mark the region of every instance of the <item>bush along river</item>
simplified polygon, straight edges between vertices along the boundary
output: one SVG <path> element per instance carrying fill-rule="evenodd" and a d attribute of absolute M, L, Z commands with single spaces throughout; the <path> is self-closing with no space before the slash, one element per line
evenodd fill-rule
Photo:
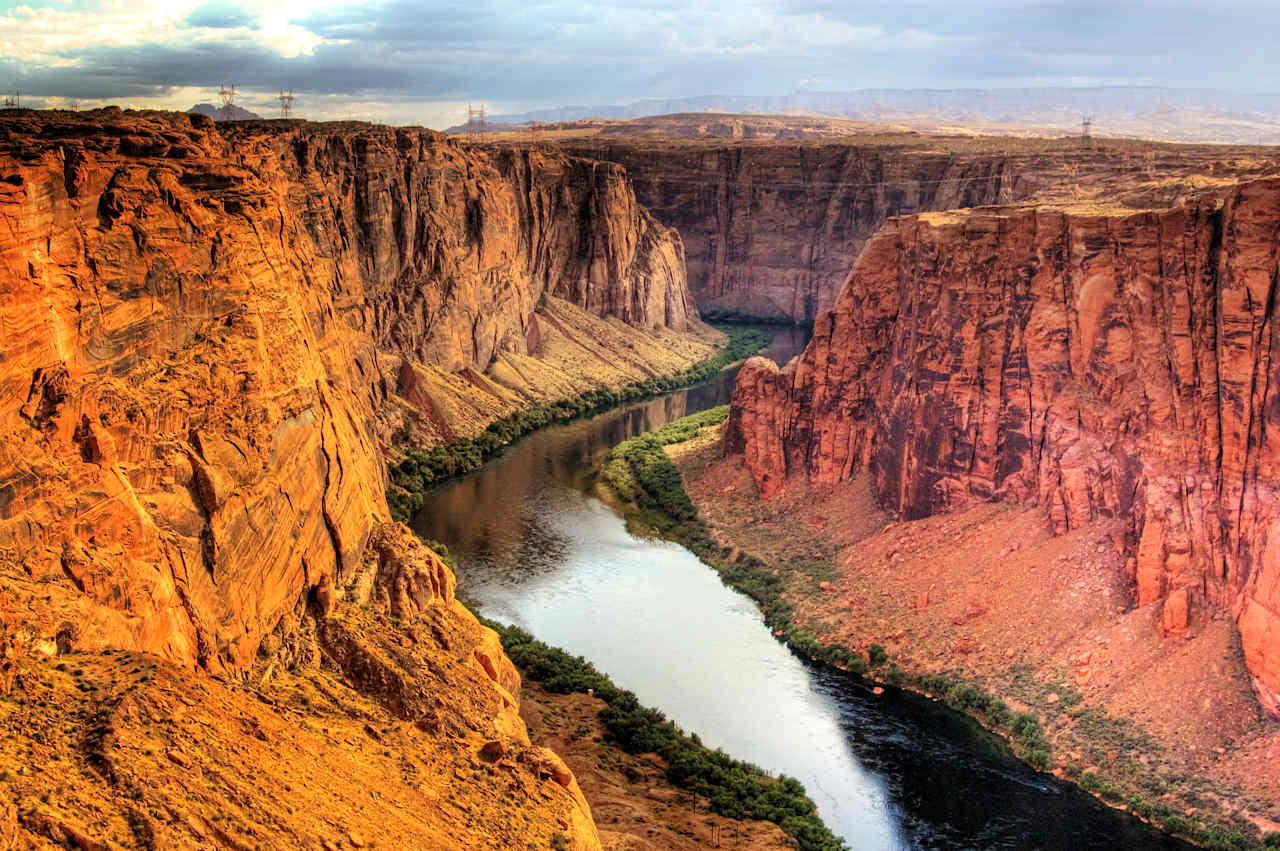
<path fill-rule="evenodd" d="M 774 819 L 805 848 L 897 849 L 918 848 L 1098 849 L 1192 847 L 1024 763 L 999 739 L 968 717 L 918 695 L 889 687 L 877 696 L 870 681 L 830 665 L 809 662 L 817 652 L 771 603 L 767 583 L 753 585 L 751 572 L 725 579 L 751 591 L 752 597 L 731 588 L 691 550 L 666 540 L 633 537 L 622 514 L 594 496 L 601 467 L 614 489 L 646 510 L 645 521 L 697 547 L 696 522 L 660 464 L 646 464 L 645 455 L 658 442 L 697 430 L 697 421 L 678 424 L 661 437 L 632 443 L 610 457 L 614 447 L 681 419 L 728 403 L 735 374 L 727 370 L 692 388 L 529 433 L 472 472 L 428 490 L 425 482 L 412 524 L 419 536 L 446 544 L 454 561 L 460 595 L 483 615 L 503 625 L 504 646 L 527 675 L 554 691 L 595 690 L 609 705 L 602 715 L 609 733 L 628 749 L 656 750 L 669 762 L 673 782 L 706 796 L 714 809 L 730 816 Z M 775 329 L 766 355 L 783 363 L 805 345 L 805 331 Z M 1034 761 L 1038 730 L 1031 719 L 1004 718 L 1022 755 Z M 750 767 L 723 754 L 795 780 L 763 783 Z M 795 654 L 773 637 L 778 626 L 803 649 Z M 972 694 L 976 714 L 1000 710 Z M 805 810 L 804 792 L 815 803 L 820 822 Z M 678 737 L 667 718 L 696 739 Z M 770 610 L 768 625 L 756 599 Z"/>

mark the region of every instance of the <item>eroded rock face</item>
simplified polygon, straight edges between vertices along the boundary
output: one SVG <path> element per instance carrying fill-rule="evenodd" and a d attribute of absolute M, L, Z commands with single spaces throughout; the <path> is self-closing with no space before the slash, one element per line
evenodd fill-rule
<path fill-rule="evenodd" d="M 559 296 L 594 313 L 641 326 L 661 325 L 681 330 L 696 313 L 685 283 L 683 249 L 678 236 L 639 207 L 623 168 L 538 150 L 508 149 L 477 153 L 429 131 L 369 127 L 357 133 L 310 131 L 279 135 L 251 126 L 235 129 L 234 147 L 280 171 L 279 181 L 319 251 L 336 266 L 339 309 L 350 324 L 367 331 L 381 349 L 397 352 L 444 370 L 482 369 L 502 350 L 526 351 L 532 313 L 541 294 Z"/>
<path fill-rule="evenodd" d="M 1278 366 L 1273 363 L 1275 282 L 1280 271 L 1280 179 L 1238 185 L 1221 206 L 1208 200 L 1162 212 L 1110 217 L 1027 210 L 928 215 L 893 221 L 866 246 L 831 312 L 818 318 L 813 339 L 803 355 L 782 369 L 755 358 L 740 372 L 726 434 L 729 449 L 742 451 L 762 493 L 771 493 L 794 471 L 826 485 L 870 469 L 879 501 L 909 519 L 994 498 L 1036 502 L 1056 533 L 1103 516 L 1126 519 L 1125 548 L 1139 605 L 1164 601 L 1163 632 L 1178 635 L 1199 607 L 1225 607 L 1235 616 L 1259 697 L 1274 714 L 1280 685 L 1280 543 L 1270 539 L 1280 515 Z"/>
<path fill-rule="evenodd" d="M 868 240 L 889 217 L 994 204 L 1096 200 L 1136 210 L 1160 210 L 1204 192 L 1206 187 L 1273 173 L 1280 162 L 1273 148 L 1224 148 L 1220 146 L 1154 144 L 1108 140 L 1086 150 L 1073 140 L 965 139 L 904 133 L 889 138 L 847 137 L 838 142 L 730 141 L 701 138 L 627 138 L 604 131 L 596 138 L 564 142 L 565 149 L 626 166 L 640 200 L 662 223 L 678 229 L 686 245 L 690 283 L 703 313 L 806 322 L 831 309 L 851 266 Z M 655 124 L 668 124 L 674 136 L 683 132 L 661 118 Z M 719 135 L 709 124 L 700 130 Z"/>
<path fill-rule="evenodd" d="M 1020 200 L 1036 184 L 1019 175 L 1019 163 L 1001 155 L 958 156 L 945 151 L 910 151 L 839 144 L 698 147 L 672 142 L 665 146 L 609 140 L 569 149 L 624 165 L 635 182 L 640 201 L 665 224 L 679 230 L 686 248 L 690 284 L 704 312 L 806 321 L 830 309 L 855 257 L 888 216 Z"/>
<path fill-rule="evenodd" d="M 543 292 L 633 324 L 681 326 L 696 315 L 685 287 L 679 239 L 638 207 L 620 168 L 554 154 L 469 151 L 433 132 L 350 125 L 239 125 L 220 130 L 199 116 L 106 110 L 93 113 L 14 113 L 0 126 L 0 453 L 0 568 L 18 620 L 44 641 L 72 623 L 77 648 L 131 648 L 214 669 L 244 670 L 267 632 L 314 591 L 341 586 L 356 570 L 372 531 L 386 516 L 380 416 L 397 405 L 395 374 L 406 359 L 445 369 L 483 369 L 499 350 L 527 351 L 534 308 Z M 435 594 L 428 576 L 391 575 L 390 607 Z"/>

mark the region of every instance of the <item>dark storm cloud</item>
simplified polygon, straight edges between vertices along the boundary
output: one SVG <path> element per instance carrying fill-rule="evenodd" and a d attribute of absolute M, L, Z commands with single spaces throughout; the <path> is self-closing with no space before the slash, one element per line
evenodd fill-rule
<path fill-rule="evenodd" d="M 288 22 L 326 41 L 288 57 L 260 30 L 258 6 L 214 0 L 188 13 L 179 29 L 192 37 L 150 42 L 142 31 L 136 44 L 78 44 L 49 51 L 60 63 L 0 57 L 0 89 L 14 83 L 36 95 L 91 98 L 141 97 L 233 79 L 243 88 L 277 89 L 399 101 L 479 98 L 510 102 L 586 103 L 711 94 L 782 94 L 796 90 L 835 91 L 865 88 L 945 88 L 1101 84 L 1174 85 L 1259 91 L 1280 90 L 1280 72 L 1269 54 L 1280 16 L 1271 4 L 1236 0 L 1211 6 L 1147 2 L 936 2 L 930 0 L 854 3 L 820 0 L 738 3 L 731 6 L 661 0 L 622 2 L 390 2 L 325 6 Z"/>
<path fill-rule="evenodd" d="M 413 62 L 390 52 L 372 56 L 360 45 L 322 45 L 313 55 L 283 58 L 266 46 L 257 45 L 201 44 L 177 47 L 151 45 L 74 51 L 75 66 L 32 68 L 0 59 L 0 77 L 7 70 L 17 75 L 22 90 L 53 97 L 124 98 L 160 95 L 179 87 L 208 87 L 235 81 L 243 88 L 291 88 L 300 92 L 356 94 L 379 93 L 411 93 L 419 98 L 443 95 L 461 86 L 461 77 L 438 68 L 427 74 L 415 69 Z"/>

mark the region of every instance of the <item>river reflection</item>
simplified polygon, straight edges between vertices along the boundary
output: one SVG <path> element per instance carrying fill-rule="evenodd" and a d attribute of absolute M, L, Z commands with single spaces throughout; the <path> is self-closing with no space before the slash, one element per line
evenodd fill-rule
<path fill-rule="evenodd" d="M 675 544 L 632 538 L 617 513 L 589 495 L 595 468 L 614 444 L 686 414 L 728 402 L 733 377 L 726 374 L 694 389 L 532 434 L 479 471 L 429 494 L 415 525 L 420 534 L 446 543 L 458 561 L 459 594 L 490 617 L 522 626 L 544 641 L 588 658 L 615 680 L 713 746 L 804 783 L 828 825 L 856 849 L 941 848 L 1183 848 L 1187 847 L 1011 759 L 1000 742 L 969 720 L 918 697 L 890 690 L 876 697 L 861 680 L 805 665 L 772 638 L 753 602 L 721 585 L 716 574 Z M 783 362 L 804 346 L 802 331 L 778 334 L 766 354 Z"/>

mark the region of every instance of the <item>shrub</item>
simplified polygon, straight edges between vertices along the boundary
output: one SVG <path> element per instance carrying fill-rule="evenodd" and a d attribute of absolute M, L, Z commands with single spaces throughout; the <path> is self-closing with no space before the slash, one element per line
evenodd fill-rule
<path fill-rule="evenodd" d="M 916 680 L 917 686 L 923 691 L 936 696 L 943 696 L 953 687 L 954 683 L 950 678 L 942 674 L 925 673 L 918 676 Z"/>
<path fill-rule="evenodd" d="M 1039 727 L 1038 720 L 1035 716 L 1028 713 L 1019 713 L 1013 717 L 1010 727 L 1016 735 L 1022 736 L 1039 731 Z"/>
<path fill-rule="evenodd" d="M 607 706 L 599 713 L 609 739 L 629 753 L 656 753 L 668 764 L 667 777 L 674 785 L 706 798 L 714 812 L 730 818 L 773 821 L 806 851 L 840 851 L 846 846 L 823 824 L 800 782 L 788 777 L 771 778 L 758 767 L 706 747 L 696 737 L 688 736 L 658 710 L 642 706 L 632 692 L 621 689 L 583 658 L 546 645 L 519 628 L 484 621 L 499 633 L 505 652 L 530 680 L 541 683 L 549 692 L 564 693 L 586 692 L 590 688 Z"/>
<path fill-rule="evenodd" d="M 989 723 L 995 726 L 1002 726 L 1008 723 L 1011 717 L 1011 711 L 1007 704 L 1002 700 L 993 697 L 989 702 L 985 710 L 985 714 Z"/>
<path fill-rule="evenodd" d="M 888 654 L 884 648 L 878 644 L 873 644 L 868 647 L 867 651 L 869 664 L 873 668 L 878 668 L 884 666 L 888 661 Z"/>
<path fill-rule="evenodd" d="M 1238 831 L 1216 826 L 1205 827 L 1199 839 L 1210 849 L 1221 849 L 1221 851 L 1234 851 L 1247 848 L 1249 844 L 1243 834 Z"/>
<path fill-rule="evenodd" d="M 1046 748 L 1040 747 L 1031 747 L 1024 750 L 1022 755 L 1023 759 L 1037 769 L 1044 770 L 1050 765 L 1050 753 Z"/>
<path fill-rule="evenodd" d="M 957 709 L 966 710 L 977 709 L 984 696 L 977 689 L 970 685 L 961 683 L 953 686 L 946 692 L 945 697 L 948 704 Z"/>
<path fill-rule="evenodd" d="M 754 354 L 769 342 L 770 334 L 753 329 L 725 328 L 728 343 L 713 356 L 671 376 L 651 378 L 616 389 L 600 388 L 584 392 L 576 397 L 530 408 L 498 419 L 477 436 L 460 438 L 442 446 L 409 450 L 398 464 L 388 466 L 392 487 L 385 493 L 392 518 L 408 524 L 422 508 L 425 492 L 447 479 L 473 471 L 503 448 L 528 433 L 551 423 L 596 413 L 618 405 L 637 401 L 707 380 L 732 363 Z M 657 480 L 653 484 L 661 491 L 670 484 Z M 651 474 L 660 478 L 668 474 L 656 468 Z M 690 503 L 686 511 L 693 511 Z"/>

